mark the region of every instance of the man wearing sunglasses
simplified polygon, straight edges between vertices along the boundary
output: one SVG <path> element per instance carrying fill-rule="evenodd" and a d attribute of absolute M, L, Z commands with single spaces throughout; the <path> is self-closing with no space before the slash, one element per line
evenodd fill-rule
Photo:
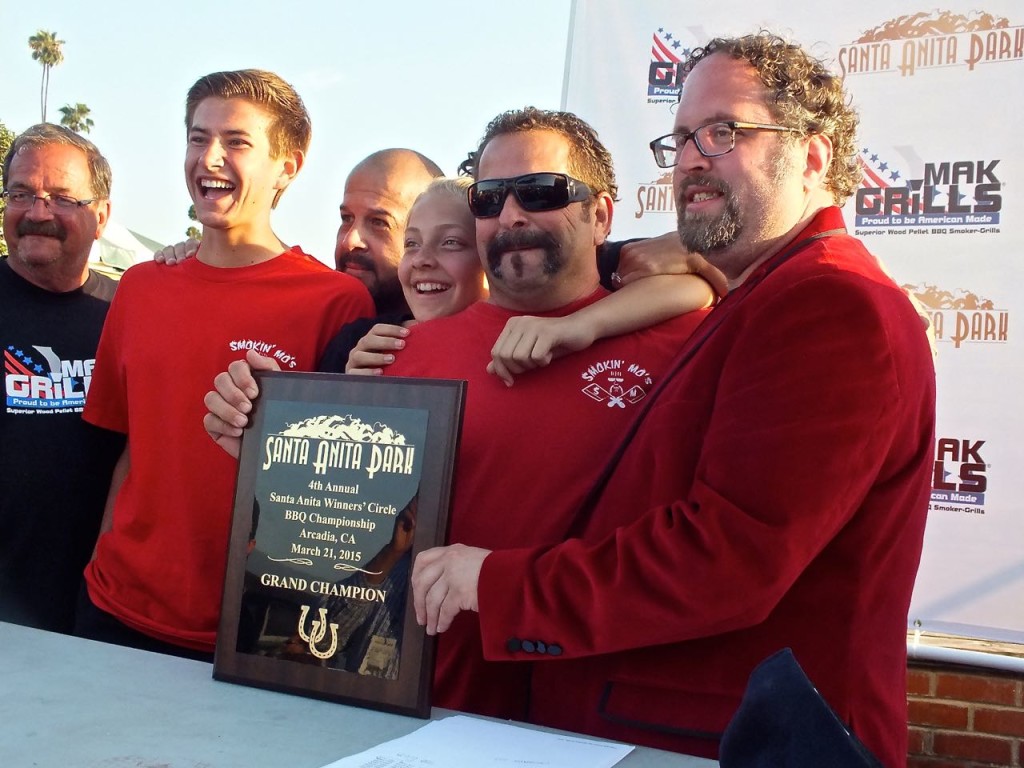
<path fill-rule="evenodd" d="M 398 280 L 397 267 L 404 249 L 404 233 L 408 215 L 414 201 L 433 179 L 444 175 L 441 169 L 428 158 L 413 150 L 395 148 L 374 152 L 356 165 L 347 177 L 340 209 L 341 221 L 338 232 L 335 254 L 336 269 L 362 280 L 374 299 L 378 314 L 390 320 L 411 318 Z M 698 271 L 701 264 L 686 264 L 686 255 L 676 242 L 658 237 L 650 240 L 606 243 L 599 249 L 599 264 L 604 282 L 611 287 L 656 272 L 687 269 Z M 337 356 L 342 370 L 347 359 L 347 348 L 345 354 Z"/>
<path fill-rule="evenodd" d="M 617 190 L 611 158 L 591 128 L 573 114 L 528 108 L 501 114 L 490 123 L 476 153 L 468 204 L 476 220 L 476 242 L 492 296 L 454 316 L 413 327 L 404 348 L 385 372 L 389 375 L 461 378 L 469 381 L 449 540 L 484 548 L 553 545 L 569 533 L 569 511 L 581 505 L 615 437 L 622 433 L 671 357 L 703 316 L 694 312 L 642 331 L 604 340 L 518 379 L 510 390 L 481 365 L 508 319 L 525 314 L 559 318 L 593 303 L 608 292 L 601 289 L 595 255 L 610 233 Z M 530 669 L 525 665 L 495 664 L 484 660 L 476 618 L 467 613 L 439 643 L 434 692 L 437 705 L 517 719 L 525 716 Z M 553 658 L 560 652 L 555 644 L 544 651 Z"/>
<path fill-rule="evenodd" d="M 374 152 L 356 164 L 346 179 L 340 209 L 341 220 L 336 239 L 335 264 L 337 271 L 347 273 L 363 282 L 374 300 L 377 316 L 358 320 L 342 328 L 330 343 L 319 361 L 319 370 L 344 372 L 353 346 L 378 323 L 399 325 L 413 318 L 399 283 L 397 268 L 403 254 L 405 227 L 413 203 L 433 179 L 444 175 L 441 169 L 429 158 L 411 149 L 391 148 Z M 619 242 L 606 241 L 598 250 L 597 257 L 602 284 L 612 290 L 653 274 L 690 272 L 702 275 L 719 294 L 725 291 L 724 279 L 696 255 L 683 249 L 674 233 L 657 237 Z M 193 256 L 198 251 L 199 241 L 188 240 L 168 247 L 154 255 L 155 261 L 173 264 Z M 473 153 L 460 167 L 460 173 L 472 166 Z"/>
<path fill-rule="evenodd" d="M 52 631 L 71 632 L 82 571 L 96 539 L 112 470 L 124 444 L 122 436 L 85 423 L 81 418 L 100 335 L 117 283 L 87 268 L 91 245 L 101 236 L 110 215 L 110 166 L 95 145 L 65 128 L 42 123 L 26 130 L 11 145 L 3 163 L 4 233 L 11 254 L 0 262 L 0 335 L 4 352 L 5 405 L 0 410 L 0 591 L 0 619 Z"/>
<path fill-rule="evenodd" d="M 511 389 L 485 369 L 494 343 L 510 318 L 527 314 L 561 318 L 594 304 L 609 293 L 600 287 L 596 253 L 610 232 L 617 189 L 610 155 L 589 126 L 573 114 L 528 108 L 498 115 L 488 127 L 471 167 L 476 181 L 469 189 L 469 206 L 476 219 L 477 246 L 490 288 L 490 298 L 458 313 L 411 327 L 402 350 L 385 370 L 387 375 L 464 379 L 469 381 L 448 540 L 486 548 L 553 545 L 570 534 L 570 511 L 581 506 L 617 436 L 623 433 L 673 355 L 698 324 L 704 313 L 690 313 L 641 331 L 599 340 L 588 348 L 565 355 L 519 379 Z M 524 719 L 528 711 L 530 667 L 524 664 L 501 664 L 485 661 L 475 617 L 466 613 L 439 642 L 434 689 L 435 705 L 506 718 Z M 237 404 L 248 410 L 254 386 L 247 370 L 228 387 L 218 383 L 206 426 L 214 438 L 226 442 L 239 433 Z M 540 652 L 554 659 L 562 650 L 554 643 Z M 231 374 L 221 374 L 219 382 L 230 383 Z"/>
<path fill-rule="evenodd" d="M 510 542 L 480 549 L 457 545 L 423 552 L 412 575 L 417 618 L 431 633 L 451 631 L 477 610 L 485 658 L 497 662 L 532 662 L 530 721 L 693 754 L 716 756 L 719 738 L 739 704 L 752 668 L 787 646 L 840 718 L 888 766 L 906 763 L 906 620 L 921 549 L 929 492 L 935 405 L 934 370 L 926 336 L 912 304 L 860 242 L 846 234 L 839 207 L 858 185 L 856 119 L 840 81 L 797 46 L 765 33 L 739 39 L 718 39 L 692 52 L 673 131 L 651 144 L 658 164 L 673 167 L 680 237 L 727 276 L 731 291 L 684 346 L 611 456 L 591 500 L 577 508 L 565 541 L 545 547 Z M 561 461 L 558 446 L 550 446 L 553 469 Z M 502 267 L 516 263 L 499 248 Z M 494 175 L 514 177 L 504 166 Z"/>

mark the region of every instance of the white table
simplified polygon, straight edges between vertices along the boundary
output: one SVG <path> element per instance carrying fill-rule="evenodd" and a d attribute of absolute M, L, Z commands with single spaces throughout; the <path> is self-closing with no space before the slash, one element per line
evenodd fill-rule
<path fill-rule="evenodd" d="M 4 768 L 315 768 L 415 730 L 425 723 L 421 720 L 212 680 L 209 664 L 68 637 L 0 622 L 0 765 Z M 619 764 L 625 768 L 708 768 L 716 762 L 640 747 Z M 434 709 L 433 720 L 448 716 L 450 711 Z"/>

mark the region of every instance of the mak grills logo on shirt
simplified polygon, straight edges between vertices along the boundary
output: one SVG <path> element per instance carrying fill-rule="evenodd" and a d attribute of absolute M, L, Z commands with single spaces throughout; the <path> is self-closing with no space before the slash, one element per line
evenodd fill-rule
<path fill-rule="evenodd" d="M 612 409 L 624 409 L 637 403 L 645 397 L 652 383 L 652 378 L 645 368 L 635 363 L 628 363 L 621 359 L 608 359 L 592 363 L 579 374 L 585 385 L 580 389 L 587 397 Z"/>
<path fill-rule="evenodd" d="M 984 460 L 981 452 L 987 441 L 945 437 L 936 439 L 931 496 L 930 511 L 948 511 L 975 514 L 985 514 L 984 504 L 987 487 L 987 472 L 990 467 Z"/>
<path fill-rule="evenodd" d="M 973 11 L 965 15 L 936 9 L 929 12 L 920 11 L 890 19 L 865 32 L 852 42 L 839 47 L 837 61 L 842 77 L 882 73 L 897 73 L 905 79 L 926 70 L 964 67 L 973 72 L 982 64 L 1024 60 L 1024 27 L 1011 25 L 1007 18 L 982 11 Z"/>
<path fill-rule="evenodd" d="M 86 396 L 91 382 L 95 360 L 91 358 L 83 360 L 62 360 L 51 347 L 11 344 L 4 351 L 4 373 L 7 409 L 9 413 L 79 413 L 83 410 Z"/>
<path fill-rule="evenodd" d="M 903 235 L 999 234 L 1003 203 L 999 159 L 947 159 L 923 161 L 911 146 L 887 147 L 863 146 L 858 158 L 864 175 L 855 196 L 855 235 L 860 236 L 880 234 Z"/>
<path fill-rule="evenodd" d="M 915 296 L 927 311 L 937 343 L 952 343 L 953 348 L 958 349 L 965 344 L 1005 344 L 1008 340 L 1009 311 L 996 308 L 993 301 L 963 289 L 952 292 L 927 283 L 921 283 L 916 285 L 906 284 L 902 288 Z"/>

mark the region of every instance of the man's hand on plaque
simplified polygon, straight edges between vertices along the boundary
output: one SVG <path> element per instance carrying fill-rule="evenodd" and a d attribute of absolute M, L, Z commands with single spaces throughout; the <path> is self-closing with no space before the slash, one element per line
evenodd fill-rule
<path fill-rule="evenodd" d="M 214 390 L 207 393 L 204 399 L 208 412 L 204 417 L 204 427 L 212 439 L 235 459 L 239 456 L 242 431 L 248 423 L 248 415 L 252 409 L 252 400 L 258 396 L 258 388 L 252 370 L 280 371 L 280 367 L 274 359 L 249 350 L 245 360 L 239 360 L 230 364 L 228 370 L 217 375 L 214 380 Z"/>
<path fill-rule="evenodd" d="M 465 610 L 478 611 L 478 584 L 482 563 L 491 550 L 456 544 L 451 546 L 430 549 L 419 554 L 414 563 L 412 582 L 417 623 L 425 627 L 428 636 L 447 631 L 458 612 Z"/>

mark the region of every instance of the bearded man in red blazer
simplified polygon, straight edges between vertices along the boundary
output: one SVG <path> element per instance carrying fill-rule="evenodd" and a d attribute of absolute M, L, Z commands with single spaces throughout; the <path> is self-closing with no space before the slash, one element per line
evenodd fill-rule
<path fill-rule="evenodd" d="M 750 672 L 762 659 L 787 646 L 840 718 L 887 765 L 903 765 L 906 753 L 906 618 L 923 539 L 933 445 L 935 391 L 933 362 L 925 332 L 912 304 L 859 241 L 846 233 L 839 207 L 857 186 L 855 116 L 839 79 L 798 47 L 765 33 L 736 39 L 717 39 L 692 54 L 672 133 L 651 143 L 658 164 L 672 168 L 681 240 L 726 274 L 731 290 L 688 341 L 628 435 L 610 456 L 607 473 L 586 507 L 576 511 L 571 537 L 556 546 L 490 551 L 455 544 L 420 554 L 413 575 L 417 618 L 431 634 L 444 631 L 461 610 L 478 611 L 486 659 L 534 662 L 530 717 L 536 723 L 694 754 L 717 755 L 717 739 L 739 704 Z"/>

